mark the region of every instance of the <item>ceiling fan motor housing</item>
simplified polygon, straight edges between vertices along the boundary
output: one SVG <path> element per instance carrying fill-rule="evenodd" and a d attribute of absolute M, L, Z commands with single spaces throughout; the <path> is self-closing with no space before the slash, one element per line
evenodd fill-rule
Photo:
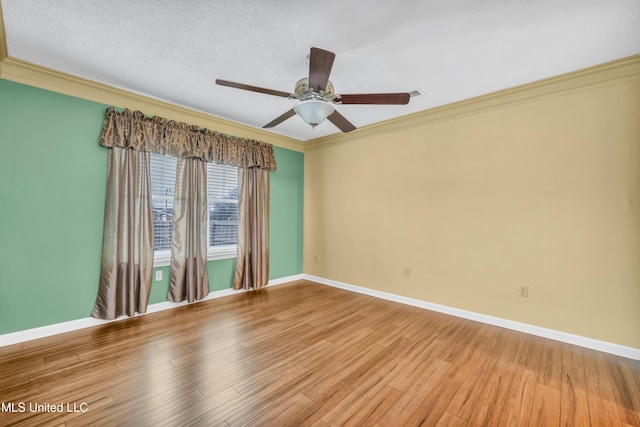
<path fill-rule="evenodd" d="M 298 95 L 298 99 L 303 100 L 308 98 L 312 98 L 329 100 L 333 97 L 334 93 L 334 87 L 332 82 L 328 81 L 325 90 L 318 93 L 309 87 L 309 77 L 304 77 L 299 80 L 296 84 L 294 93 Z"/>

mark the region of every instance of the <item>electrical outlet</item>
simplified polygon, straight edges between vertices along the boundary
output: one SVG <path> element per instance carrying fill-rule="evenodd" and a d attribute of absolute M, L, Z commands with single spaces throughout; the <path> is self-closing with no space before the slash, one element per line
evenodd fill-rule
<path fill-rule="evenodd" d="M 314 257 L 314 261 L 317 263 L 319 260 L 319 258 L 317 254 L 315 254 Z"/>
<path fill-rule="evenodd" d="M 161 270 L 156 270 L 155 273 L 155 281 L 161 281 L 163 277 L 163 271 Z"/>
<path fill-rule="evenodd" d="M 411 269 L 407 267 L 406 266 L 403 270 L 404 277 L 408 278 L 411 277 Z"/>
<path fill-rule="evenodd" d="M 528 297 L 528 292 L 529 290 L 527 285 L 523 286 L 520 286 L 519 296 L 524 297 Z"/>

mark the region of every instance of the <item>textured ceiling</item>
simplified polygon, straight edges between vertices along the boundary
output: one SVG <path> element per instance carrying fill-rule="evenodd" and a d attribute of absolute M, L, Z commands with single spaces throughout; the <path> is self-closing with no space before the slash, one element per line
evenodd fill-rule
<path fill-rule="evenodd" d="M 219 78 L 284 91 L 293 91 L 296 81 L 308 73 L 306 56 L 313 45 L 337 53 L 331 77 L 337 93 L 399 92 L 419 89 L 424 95 L 412 98 L 408 106 L 337 106 L 338 111 L 359 127 L 640 53 L 640 0 L 400 0 L 392 1 L 338 0 L 324 1 L 290 0 L 255 1 L 245 0 L 121 0 L 99 1 L 73 0 L 1 0 L 9 56 L 259 128 L 292 107 L 296 101 L 214 85 L 214 79 Z M 339 132 L 331 123 L 325 122 L 313 130 L 298 117 L 292 117 L 270 131 L 304 141 Z"/>

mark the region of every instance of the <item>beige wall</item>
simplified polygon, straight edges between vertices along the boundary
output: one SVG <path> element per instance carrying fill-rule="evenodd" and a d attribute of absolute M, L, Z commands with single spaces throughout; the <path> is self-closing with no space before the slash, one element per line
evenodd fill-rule
<path fill-rule="evenodd" d="M 620 79 L 599 77 L 600 82 L 519 102 L 395 131 L 355 133 L 346 141 L 313 148 L 305 151 L 304 273 L 333 280 L 632 347 L 640 349 L 640 73 Z M 518 297 L 520 285 L 529 285 L 529 298 Z M 403 278 L 403 267 L 411 268 L 412 278 Z"/>

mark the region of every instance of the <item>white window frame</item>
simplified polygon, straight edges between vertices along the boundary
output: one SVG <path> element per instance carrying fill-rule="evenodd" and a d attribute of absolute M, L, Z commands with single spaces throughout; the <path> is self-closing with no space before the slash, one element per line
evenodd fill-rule
<path fill-rule="evenodd" d="M 233 258 L 237 258 L 237 243 L 235 245 L 231 245 L 209 246 L 208 248 L 207 257 L 207 261 Z"/>
<path fill-rule="evenodd" d="M 238 199 L 210 198 L 207 196 L 207 207 L 208 211 L 207 220 L 207 261 L 233 258 L 237 257 L 237 236 L 236 239 L 236 244 L 228 245 L 211 246 L 211 222 L 210 224 L 211 219 L 209 213 L 210 204 L 217 202 L 222 203 L 234 203 L 238 207 Z M 214 164 L 208 164 L 207 171 L 208 176 L 207 181 L 209 178 L 209 167 L 214 167 L 218 164 L 212 163 Z M 236 177 L 238 176 L 238 167 L 232 167 Z M 223 166 L 223 168 L 228 168 L 231 166 Z"/>
<path fill-rule="evenodd" d="M 235 258 L 237 255 L 237 243 L 232 245 L 227 245 L 211 246 L 210 243 L 210 223 L 211 219 L 207 214 L 207 249 L 207 261 L 222 259 Z M 230 203 L 232 199 L 208 199 L 207 202 L 208 204 L 214 202 L 218 200 L 222 200 L 226 203 Z M 234 203 L 237 205 L 237 198 Z"/>
<path fill-rule="evenodd" d="M 168 250 L 162 250 L 154 251 L 154 262 L 153 267 L 161 267 L 170 265 L 171 261 L 171 251 L 170 249 Z"/>
<path fill-rule="evenodd" d="M 228 245 L 210 246 L 210 235 L 211 237 L 210 228 L 211 224 L 210 223 L 211 220 L 209 215 L 207 215 L 207 249 L 207 259 L 208 261 L 220 259 L 224 259 L 233 258 L 237 256 L 237 243 L 232 245 Z M 238 205 L 238 199 L 226 199 L 214 198 L 212 199 L 207 199 L 207 204 L 212 203 L 218 202 L 225 203 L 234 203 Z"/>

